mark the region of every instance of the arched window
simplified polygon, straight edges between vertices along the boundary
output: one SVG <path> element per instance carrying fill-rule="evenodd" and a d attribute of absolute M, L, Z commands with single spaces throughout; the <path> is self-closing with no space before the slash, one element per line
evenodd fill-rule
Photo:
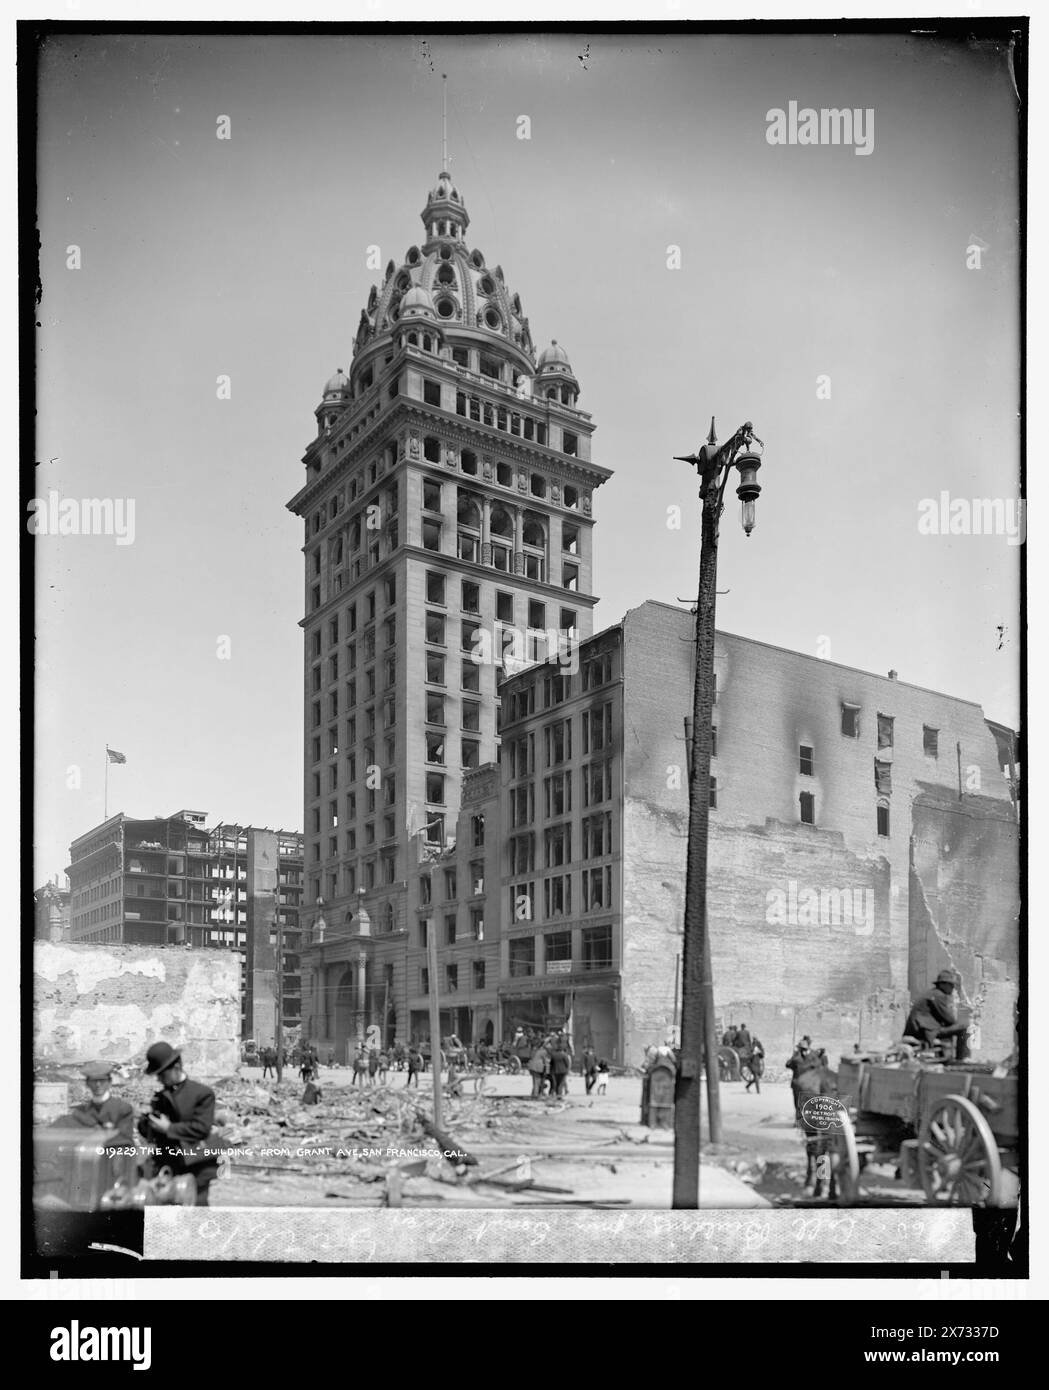
<path fill-rule="evenodd" d="M 460 491 L 457 510 L 457 554 L 460 559 L 472 563 L 480 563 L 481 529 L 481 509 L 477 500 L 469 494 Z"/>
<path fill-rule="evenodd" d="M 525 519 L 522 536 L 524 555 L 524 573 L 527 578 L 540 582 L 545 582 L 546 572 L 546 533 L 543 524 L 533 516 Z"/>
<path fill-rule="evenodd" d="M 454 268 L 447 262 L 439 267 L 436 278 L 437 284 L 446 284 L 450 285 L 455 283 L 455 275 Z"/>
<path fill-rule="evenodd" d="M 489 526 L 492 549 L 492 561 L 493 567 L 505 573 L 513 573 L 513 553 L 514 521 L 512 515 L 504 508 L 496 506 L 492 511 Z"/>

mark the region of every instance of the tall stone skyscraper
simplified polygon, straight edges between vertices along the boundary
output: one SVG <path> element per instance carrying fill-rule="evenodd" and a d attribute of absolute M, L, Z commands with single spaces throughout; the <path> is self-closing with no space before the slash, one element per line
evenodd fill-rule
<path fill-rule="evenodd" d="M 313 930 L 302 956 L 304 1034 L 345 1058 L 347 1044 L 368 1031 L 385 1043 L 417 1033 L 426 1008 L 425 937 L 432 874 L 456 834 L 464 775 L 499 758 L 500 679 L 530 660 L 571 660 L 575 642 L 592 634 L 592 493 L 611 473 L 591 461 L 592 419 L 578 407 L 579 385 L 564 349 L 555 342 L 536 355 L 527 317 L 499 267 L 466 243 L 469 215 L 450 174 L 442 171 L 422 213 L 424 236 L 371 290 L 357 330 L 349 373 L 334 373 L 316 410 L 317 431 L 304 456 L 305 482 L 289 506 L 304 522 L 304 737 L 305 925 Z M 442 931 L 481 932 L 489 960 L 500 923 L 469 915 L 471 885 L 452 878 L 442 894 Z M 495 1017 L 498 969 L 474 969 L 471 1008 L 459 1000 L 451 1021 L 466 1032 L 476 1011 Z"/>

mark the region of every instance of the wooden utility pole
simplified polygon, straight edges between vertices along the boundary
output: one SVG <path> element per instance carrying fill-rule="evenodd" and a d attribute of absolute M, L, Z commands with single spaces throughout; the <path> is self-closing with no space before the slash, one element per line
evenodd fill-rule
<path fill-rule="evenodd" d="M 441 1059 L 439 1005 L 437 977 L 438 963 L 435 919 L 430 919 L 427 932 L 428 954 L 429 1002 L 431 1045 L 431 1064 L 433 1075 L 433 1124 L 438 1129 L 443 1128 L 442 1117 Z"/>

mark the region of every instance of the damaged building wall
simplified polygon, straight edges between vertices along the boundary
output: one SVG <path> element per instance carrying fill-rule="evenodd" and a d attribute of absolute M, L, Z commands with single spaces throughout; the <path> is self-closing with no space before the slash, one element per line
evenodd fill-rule
<path fill-rule="evenodd" d="M 977 704 L 721 632 L 716 636 L 709 872 L 716 1008 L 724 1021 L 747 1021 L 776 1052 L 806 1031 L 830 1051 L 880 1045 L 900 1035 L 909 1000 L 913 933 L 910 907 L 911 807 L 929 789 L 957 798 L 960 761 L 965 781 L 980 786 L 994 819 L 1014 814 L 995 741 Z M 647 1043 L 664 1041 L 674 1012 L 675 960 L 681 949 L 688 799 L 684 717 L 692 711 L 694 617 L 686 610 L 650 601 L 624 617 L 623 854 L 624 912 L 622 1006 L 626 1059 L 636 1063 Z M 863 907 L 873 893 L 874 923 L 871 931 L 818 929 L 806 922 L 805 901 Z M 974 880 L 995 883 L 1009 874 L 978 853 L 970 866 Z"/>
<path fill-rule="evenodd" d="M 961 974 L 960 1003 L 971 1010 L 973 1051 L 984 1057 L 1003 1058 L 1014 1049 L 1013 1009 L 1020 980 L 1019 931 L 1019 834 L 1014 811 L 998 799 L 965 792 L 961 798 L 931 787 L 922 791 L 914 801 L 910 906 L 912 990 L 926 990 L 940 969 L 948 966 Z"/>
<path fill-rule="evenodd" d="M 90 1060 L 140 1064 L 149 1045 L 161 1039 L 183 1048 L 187 1068 L 193 1076 L 205 1079 L 234 1074 L 239 1063 L 240 1004 L 240 961 L 238 955 L 222 950 L 37 942 L 34 948 L 33 1012 L 34 1016 L 34 1058 L 39 1065 L 75 1065 Z"/>

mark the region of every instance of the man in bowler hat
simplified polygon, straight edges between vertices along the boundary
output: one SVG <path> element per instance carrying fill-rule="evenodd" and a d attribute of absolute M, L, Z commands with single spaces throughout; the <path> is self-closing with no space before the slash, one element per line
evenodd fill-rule
<path fill-rule="evenodd" d="M 116 1131 L 114 1139 L 133 1144 L 134 1110 L 130 1103 L 112 1095 L 112 1066 L 104 1062 L 92 1062 L 85 1065 L 82 1070 L 89 1094 L 87 1099 L 54 1123 L 60 1126 L 75 1125 Z"/>
<path fill-rule="evenodd" d="M 146 1140 L 160 1149 L 158 1164 L 169 1166 L 176 1175 L 191 1172 L 197 1183 L 196 1206 L 209 1205 L 208 1188 L 218 1173 L 218 1155 L 214 1152 L 204 1153 L 214 1121 L 215 1095 L 211 1089 L 186 1077 L 182 1067 L 181 1052 L 162 1040 L 150 1047 L 146 1055 L 146 1075 L 156 1076 L 162 1088 L 154 1096 L 151 1110 L 140 1119 L 138 1129 Z M 212 1143 L 211 1150 L 217 1149 L 217 1143 Z"/>

